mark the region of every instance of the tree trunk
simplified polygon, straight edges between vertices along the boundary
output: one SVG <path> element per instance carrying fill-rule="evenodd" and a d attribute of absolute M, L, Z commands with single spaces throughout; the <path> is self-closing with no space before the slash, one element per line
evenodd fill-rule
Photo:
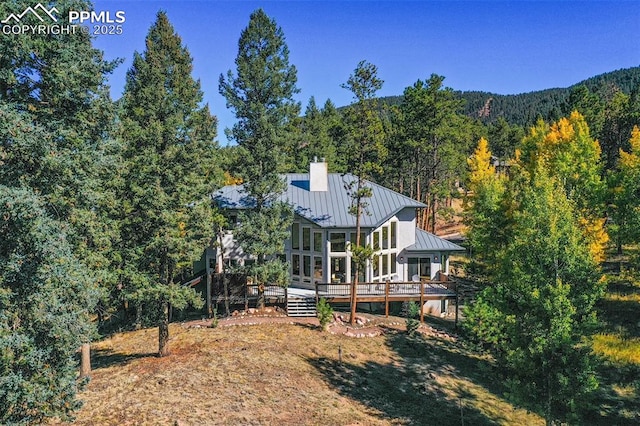
<path fill-rule="evenodd" d="M 547 397 L 546 412 L 545 421 L 547 426 L 551 426 L 555 423 L 554 422 L 552 418 L 552 404 L 551 383 L 551 379 L 549 374 L 547 374 L 547 390 L 548 394 Z"/>
<path fill-rule="evenodd" d="M 80 374 L 80 378 L 90 377 L 91 372 L 90 349 L 90 343 L 83 343 L 81 347 L 81 353 Z"/>
<path fill-rule="evenodd" d="M 622 238 L 619 236 L 617 236 L 616 241 L 617 254 L 620 255 L 624 254 L 623 253 Z"/>
<path fill-rule="evenodd" d="M 263 286 L 258 286 L 258 292 L 257 309 L 262 310 L 260 309 L 264 309 L 265 305 L 265 296 L 264 289 L 261 287 Z"/>
<path fill-rule="evenodd" d="M 229 291 L 228 280 L 226 274 L 226 269 L 224 266 L 224 233 L 222 228 L 220 228 L 218 234 L 219 245 L 220 247 L 219 264 L 217 264 L 217 272 L 221 274 L 224 291 L 224 299 L 225 313 L 227 317 L 230 316 Z"/>
<path fill-rule="evenodd" d="M 354 278 L 351 284 L 350 311 L 350 324 L 355 325 L 356 316 L 357 298 L 357 289 L 359 278 L 359 261 L 354 262 L 355 266 L 355 271 Z M 360 220 L 362 211 L 361 210 L 361 200 L 359 196 L 357 199 L 356 232 L 356 247 L 360 247 Z M 360 180 L 358 183 L 358 194 L 360 191 Z"/>
<path fill-rule="evenodd" d="M 162 312 L 161 313 L 161 318 L 158 325 L 159 327 L 159 345 L 158 356 L 161 357 L 167 356 L 169 353 L 169 337 L 168 314 L 168 303 L 162 303 L 160 308 Z"/>
<path fill-rule="evenodd" d="M 225 313 L 227 317 L 231 315 L 230 311 L 229 290 L 229 281 L 226 275 L 223 271 L 222 276 L 223 284 L 224 288 L 224 292 L 225 300 L 224 298 Z"/>
<path fill-rule="evenodd" d="M 211 273 L 206 270 L 206 298 L 205 296 L 207 314 L 210 319 L 213 315 L 213 312 L 211 296 L 212 288 L 212 273 Z"/>
<path fill-rule="evenodd" d="M 140 303 L 137 303 L 135 309 L 136 309 L 136 313 L 135 326 L 134 325 L 135 330 L 138 330 L 142 328 L 142 323 L 141 325 L 142 317 L 142 307 Z"/>
<path fill-rule="evenodd" d="M 436 214 L 437 202 L 435 194 L 434 193 L 433 197 L 431 215 L 431 233 L 435 235 L 436 231 Z"/>

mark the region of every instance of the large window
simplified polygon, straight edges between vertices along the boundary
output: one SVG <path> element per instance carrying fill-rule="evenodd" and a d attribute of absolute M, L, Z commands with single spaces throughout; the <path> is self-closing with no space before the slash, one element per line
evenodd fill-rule
<path fill-rule="evenodd" d="M 293 223 L 292 226 L 291 238 L 292 244 L 292 249 L 297 250 L 299 250 L 300 246 L 300 224 L 298 223 Z"/>
<path fill-rule="evenodd" d="M 337 283 L 346 282 L 346 257 L 331 257 L 330 262 L 331 283 Z"/>
<path fill-rule="evenodd" d="M 378 277 L 380 274 L 380 270 L 379 266 L 380 262 L 380 256 L 378 255 L 374 255 L 371 261 L 373 277 Z"/>
<path fill-rule="evenodd" d="M 307 227 L 303 227 L 303 238 L 302 249 L 306 251 L 310 251 L 311 249 L 311 229 Z"/>
<path fill-rule="evenodd" d="M 342 232 L 343 233 L 330 232 L 330 238 L 331 252 L 346 252 L 346 233 Z"/>
<path fill-rule="evenodd" d="M 416 275 L 420 279 L 431 279 L 431 258 L 425 257 L 423 258 L 408 258 L 408 278 L 412 281 Z"/>
<path fill-rule="evenodd" d="M 313 234 L 314 241 L 313 239 L 314 251 L 317 252 L 322 252 L 322 242 L 323 244 L 322 232 L 314 232 Z"/>
<path fill-rule="evenodd" d="M 323 279 L 323 264 L 322 257 L 320 256 L 314 256 L 314 279 L 319 280 Z"/>
<path fill-rule="evenodd" d="M 296 254 L 295 254 L 293 255 L 292 256 L 292 274 L 295 275 L 300 275 L 300 255 Z"/>
<path fill-rule="evenodd" d="M 387 249 L 389 248 L 389 228 L 388 226 L 384 226 L 382 229 L 382 249 L 386 250 Z"/>
<path fill-rule="evenodd" d="M 391 222 L 390 225 L 391 248 L 393 249 L 397 247 L 397 223 L 395 222 Z"/>
<path fill-rule="evenodd" d="M 351 262 L 351 282 L 355 282 L 355 275 L 356 267 L 355 263 L 352 259 Z M 363 267 L 358 273 L 358 281 L 361 283 L 365 281 L 365 271 Z"/>
<path fill-rule="evenodd" d="M 350 233 L 350 243 L 354 248 L 356 245 L 356 238 L 357 234 L 355 232 L 351 232 L 353 233 Z M 366 234 L 363 232 L 361 232 L 360 235 L 360 246 L 363 247 L 365 246 L 366 238 Z"/>
<path fill-rule="evenodd" d="M 311 256 L 305 255 L 303 257 L 303 275 L 306 277 L 311 277 Z"/>

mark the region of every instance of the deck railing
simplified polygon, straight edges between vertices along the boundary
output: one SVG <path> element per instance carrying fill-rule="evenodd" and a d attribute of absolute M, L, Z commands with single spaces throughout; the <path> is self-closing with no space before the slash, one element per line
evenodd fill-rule
<path fill-rule="evenodd" d="M 442 295 L 443 296 L 456 294 L 455 281 L 445 281 L 402 282 L 366 282 L 357 284 L 356 293 L 359 296 L 382 296 L 386 295 L 393 296 L 421 295 L 430 296 Z M 327 296 L 330 297 L 345 297 L 350 296 L 352 283 L 316 283 L 316 292 L 319 297 Z"/>

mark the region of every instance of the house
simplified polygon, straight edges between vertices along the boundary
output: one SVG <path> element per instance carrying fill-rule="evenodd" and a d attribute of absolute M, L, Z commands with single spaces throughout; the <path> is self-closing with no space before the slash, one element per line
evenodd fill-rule
<path fill-rule="evenodd" d="M 328 173 L 327 163 L 314 161 L 310 165 L 309 174 L 285 174 L 287 189 L 280 199 L 291 204 L 295 214 L 289 239 L 285 243 L 285 256 L 290 266 L 290 287 L 314 289 L 316 283 L 350 283 L 354 278 L 355 269 L 349 248 L 356 241 L 356 217 L 348 212 L 352 201 L 345 188 L 345 183 L 354 180 L 355 176 Z M 449 273 L 449 255 L 466 249 L 416 227 L 416 212 L 426 205 L 375 183 L 369 183 L 374 196 L 367 200 L 369 204 L 361 218 L 361 240 L 375 249 L 376 255 L 360 273 L 359 282 L 402 282 L 434 279 L 439 272 Z M 253 261 L 234 240 L 231 230 L 223 238 L 224 253 L 209 248 L 207 254 L 209 267 L 220 266 L 223 259 L 234 264 L 246 264 Z M 240 184 L 224 187 L 212 195 L 214 200 L 221 208 L 227 209 L 229 218 L 237 217 L 237 212 L 251 205 Z"/>

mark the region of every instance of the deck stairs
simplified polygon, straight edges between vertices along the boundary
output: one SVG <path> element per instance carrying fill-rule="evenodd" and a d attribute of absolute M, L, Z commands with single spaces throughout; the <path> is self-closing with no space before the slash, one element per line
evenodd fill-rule
<path fill-rule="evenodd" d="M 289 296 L 287 300 L 287 315 L 291 317 L 315 317 L 317 314 L 316 305 L 316 301 L 315 297 L 295 297 Z"/>

